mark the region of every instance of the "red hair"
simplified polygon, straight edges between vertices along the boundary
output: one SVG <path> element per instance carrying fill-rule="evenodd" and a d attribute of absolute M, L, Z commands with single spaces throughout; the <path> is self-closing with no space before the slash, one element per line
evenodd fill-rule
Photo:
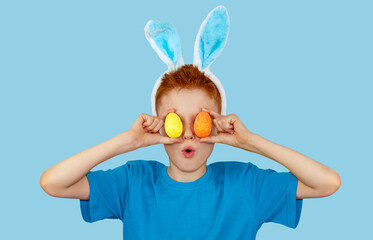
<path fill-rule="evenodd" d="M 218 108 L 218 113 L 222 112 L 221 111 L 221 96 L 218 89 L 209 77 L 208 77 L 195 66 L 192 64 L 186 64 L 171 72 L 164 74 L 162 78 L 161 83 L 158 89 L 155 98 L 156 107 L 160 102 L 161 97 L 169 92 L 174 89 L 178 89 L 179 92 L 182 89 L 200 89 L 205 91 L 211 99 L 215 100 L 217 104 Z"/>

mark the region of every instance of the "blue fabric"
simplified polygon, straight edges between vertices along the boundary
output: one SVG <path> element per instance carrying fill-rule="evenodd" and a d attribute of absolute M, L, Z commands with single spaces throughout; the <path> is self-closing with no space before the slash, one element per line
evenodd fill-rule
<path fill-rule="evenodd" d="M 174 181 L 167 173 L 167 166 L 157 161 L 151 160 L 134 160 L 126 163 L 114 169 L 106 170 L 90 171 L 87 175 L 90 187 L 90 200 L 79 200 L 83 219 L 87 222 L 93 222 L 108 218 L 114 218 L 121 219 L 123 223 L 123 239 L 249 239 L 255 239 L 257 232 L 264 222 L 275 222 L 291 228 L 296 228 L 300 218 L 303 199 L 296 199 L 296 192 L 298 180 L 291 172 L 277 172 L 271 169 L 262 169 L 253 164 L 234 161 L 217 162 L 207 165 L 207 172 L 200 178 L 193 182 L 186 183 Z"/>
<path fill-rule="evenodd" d="M 156 21 L 154 20 L 148 25 L 148 32 L 149 36 L 153 39 L 157 46 L 162 52 L 165 56 L 169 58 L 174 64 L 176 66 L 180 58 L 181 53 L 181 49 L 180 40 L 178 35 L 173 25 L 167 22 Z"/>
<path fill-rule="evenodd" d="M 210 65 L 218 56 L 225 46 L 226 39 L 228 35 L 229 25 L 228 18 L 228 14 L 225 8 L 217 8 L 209 17 L 206 23 L 201 31 L 199 42 L 199 54 L 201 61 L 202 65 L 202 69 L 204 69 Z"/>

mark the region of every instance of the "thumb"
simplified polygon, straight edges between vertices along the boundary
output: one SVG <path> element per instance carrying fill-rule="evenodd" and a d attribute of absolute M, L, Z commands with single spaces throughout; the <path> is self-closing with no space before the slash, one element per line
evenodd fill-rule
<path fill-rule="evenodd" d="M 162 136 L 161 135 L 160 142 L 160 143 L 165 144 L 169 144 L 178 143 L 182 142 L 177 138 L 173 138 Z"/>
<path fill-rule="evenodd" d="M 220 138 L 219 135 L 217 136 L 211 136 L 203 138 L 200 139 L 201 144 L 202 142 L 209 143 L 213 143 L 220 142 Z"/>

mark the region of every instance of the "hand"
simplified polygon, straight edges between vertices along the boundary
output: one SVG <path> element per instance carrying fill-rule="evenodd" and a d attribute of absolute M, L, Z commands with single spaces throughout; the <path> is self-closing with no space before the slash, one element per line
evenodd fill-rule
<path fill-rule="evenodd" d="M 242 122 L 237 115 L 233 114 L 225 115 L 221 115 L 211 110 L 203 108 L 202 110 L 208 112 L 212 118 L 213 125 L 217 128 L 219 134 L 215 135 L 210 135 L 209 137 L 201 138 L 199 142 L 216 143 L 221 143 L 229 145 L 236 147 L 243 148 L 244 145 L 249 143 L 251 136 L 252 138 L 255 134 L 248 130 Z"/>
<path fill-rule="evenodd" d="M 138 117 L 132 126 L 128 131 L 134 141 L 134 145 L 138 148 L 144 147 L 156 144 L 170 144 L 182 142 L 177 138 L 171 138 L 164 134 L 164 122 L 162 119 L 143 113 L 138 116 Z M 162 134 L 160 134 L 160 130 L 162 130 Z"/>

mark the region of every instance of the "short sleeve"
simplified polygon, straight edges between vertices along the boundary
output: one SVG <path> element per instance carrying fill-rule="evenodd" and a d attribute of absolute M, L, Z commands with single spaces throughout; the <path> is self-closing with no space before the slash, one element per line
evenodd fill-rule
<path fill-rule="evenodd" d="M 90 192 L 90 199 L 86 200 L 80 199 L 80 207 L 82 216 L 84 221 L 92 223 L 93 222 L 104 219 L 119 219 L 123 220 L 123 215 L 125 207 L 128 201 L 128 194 L 129 176 L 130 164 L 128 163 L 113 169 L 105 170 L 91 171 L 86 174 L 89 182 Z"/>
<path fill-rule="evenodd" d="M 296 228 L 299 222 L 302 208 L 303 199 L 296 199 L 296 195 L 298 180 L 291 172 L 280 172 L 270 169 L 262 169 L 252 164 L 255 186 L 254 187 L 254 191 L 257 217 L 260 224 L 267 222 L 273 222 L 281 224 L 291 228 Z"/>

